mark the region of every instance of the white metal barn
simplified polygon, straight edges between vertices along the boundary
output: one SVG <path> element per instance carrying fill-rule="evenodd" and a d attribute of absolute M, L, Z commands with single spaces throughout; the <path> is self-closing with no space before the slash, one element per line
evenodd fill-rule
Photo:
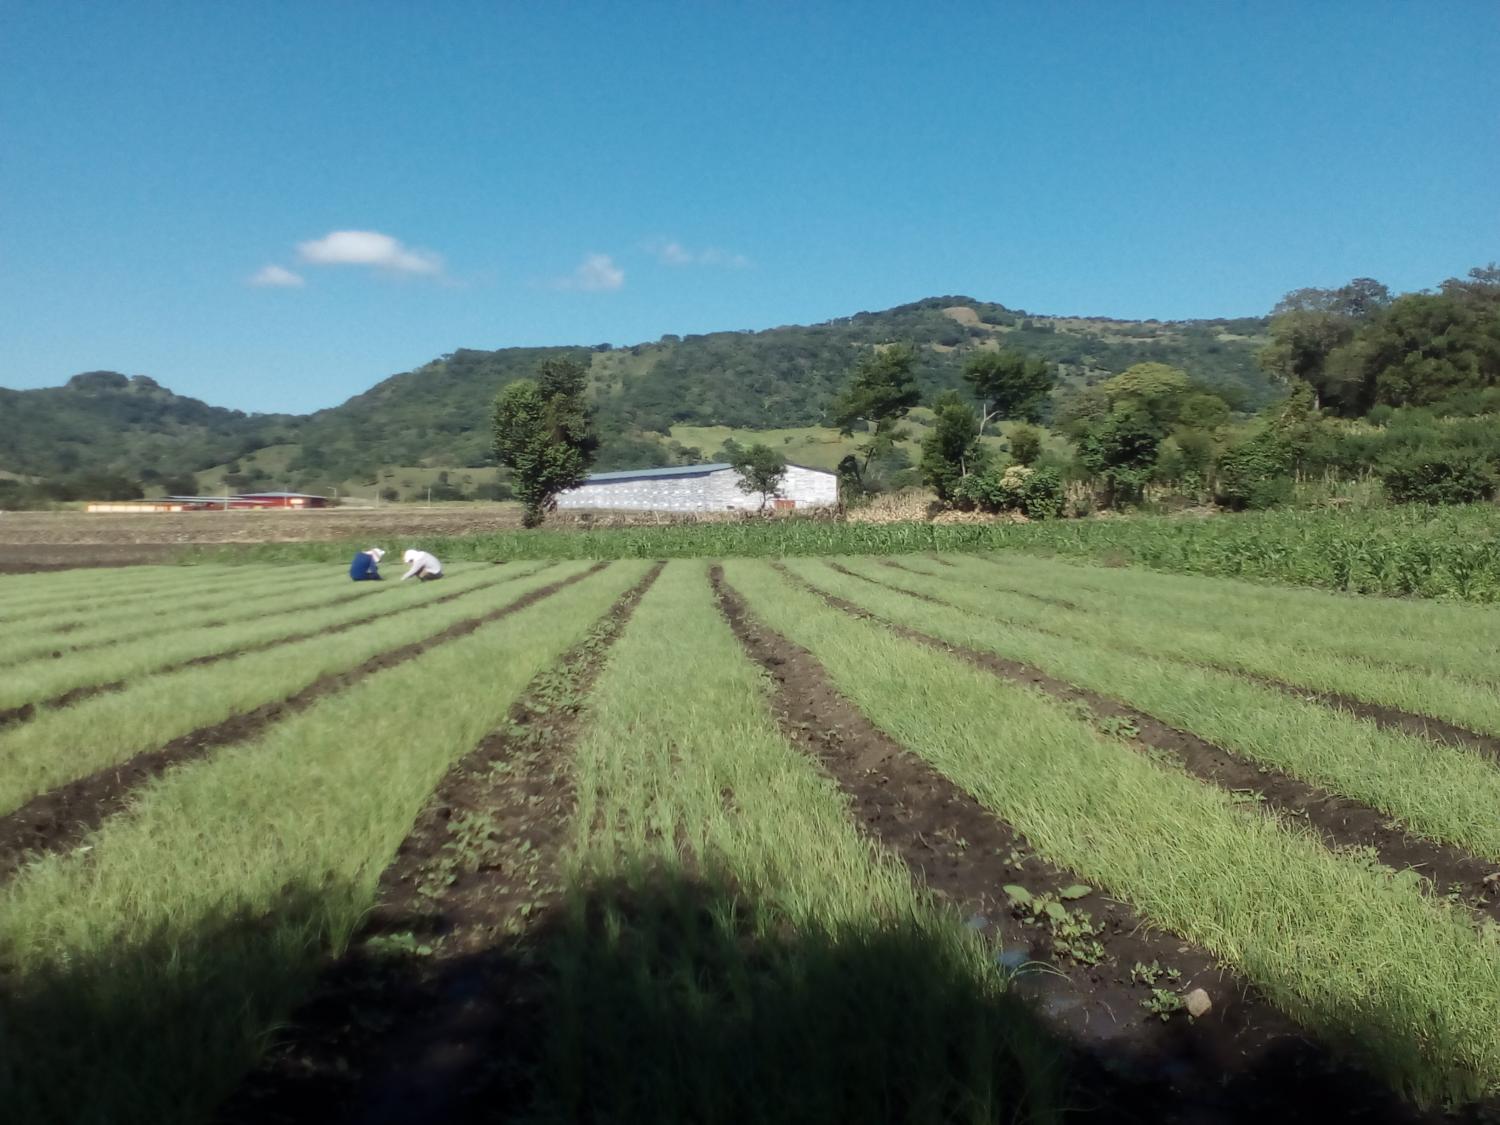
<path fill-rule="evenodd" d="M 737 486 L 741 476 L 726 462 L 698 465 L 609 472 L 590 475 L 580 487 L 558 494 L 557 507 L 564 509 L 600 509 L 677 512 L 700 511 L 757 510 L 762 499 L 758 493 L 745 493 Z M 788 464 L 782 485 L 766 506 L 780 509 L 820 507 L 837 505 L 837 479 L 833 472 Z"/>

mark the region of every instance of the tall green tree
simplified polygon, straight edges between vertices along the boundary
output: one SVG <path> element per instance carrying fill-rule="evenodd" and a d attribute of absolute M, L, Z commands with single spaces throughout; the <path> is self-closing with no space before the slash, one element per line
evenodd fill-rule
<path fill-rule="evenodd" d="M 1350 403 L 1362 414 L 1377 403 L 1392 406 L 1432 406 L 1463 392 L 1477 392 L 1500 383 L 1500 301 L 1488 302 L 1471 292 L 1447 291 L 1437 294 L 1412 293 L 1401 296 L 1328 359 L 1328 368 L 1347 389 Z"/>
<path fill-rule="evenodd" d="M 990 352 L 982 351 L 973 354 L 964 365 L 963 377 L 981 404 L 979 432 L 991 421 L 1011 419 L 1032 422 L 1040 420 L 1042 409 L 1057 380 L 1056 368 L 1044 358 L 1027 356 L 1013 351 Z"/>
<path fill-rule="evenodd" d="M 1081 464 L 1105 483 L 1105 502 L 1107 506 L 1140 499 L 1144 486 L 1151 478 L 1164 435 L 1162 427 L 1140 403 L 1127 399 L 1115 405 L 1107 415 L 1091 424 L 1078 440 L 1078 459 Z"/>
<path fill-rule="evenodd" d="M 554 510 L 558 493 L 583 483 L 598 447 L 592 424 L 592 411 L 586 399 L 587 368 L 571 358 L 550 357 L 538 365 L 536 378 L 517 381 L 504 388 L 496 398 L 493 416 L 494 448 L 498 461 L 513 472 L 513 492 L 524 506 L 523 523 L 527 528 L 541 525 L 548 511 Z"/>
<path fill-rule="evenodd" d="M 920 401 L 920 393 L 915 376 L 916 353 L 909 345 L 897 344 L 865 352 L 852 371 L 846 388 L 834 403 L 833 420 L 838 431 L 848 437 L 863 431 L 867 436 L 859 451 L 863 458 L 858 471 L 862 481 L 872 459 L 889 454 L 908 433 L 899 424 Z"/>
<path fill-rule="evenodd" d="M 757 443 L 747 448 L 737 447 L 737 451 L 730 463 L 739 475 L 737 487 L 747 494 L 758 494 L 760 498 L 760 509 L 764 509 L 770 497 L 778 491 L 785 477 L 787 466 L 786 460 L 780 452 L 765 445 Z"/>
<path fill-rule="evenodd" d="M 1358 278 L 1337 289 L 1304 288 L 1288 293 L 1273 309 L 1270 327 L 1271 340 L 1256 356 L 1263 369 L 1275 379 L 1290 386 L 1302 381 L 1312 386 L 1321 404 L 1345 415 L 1356 415 L 1368 408 L 1357 380 L 1353 380 L 1336 364 L 1330 365 L 1330 357 L 1353 340 L 1363 324 L 1372 320 L 1392 303 L 1388 288 L 1374 279 Z"/>
<path fill-rule="evenodd" d="M 1012 459 L 1017 465 L 1030 466 L 1037 460 L 1042 451 L 1042 434 L 1038 427 L 1023 423 L 1013 427 L 1008 436 L 1008 447 Z"/>
<path fill-rule="evenodd" d="M 919 467 L 924 483 L 933 488 L 944 504 L 953 501 L 955 486 L 968 474 L 979 471 L 984 467 L 985 455 L 979 440 L 979 420 L 975 410 L 954 391 L 946 391 L 934 403 L 934 425 L 922 441 L 922 455 Z"/>

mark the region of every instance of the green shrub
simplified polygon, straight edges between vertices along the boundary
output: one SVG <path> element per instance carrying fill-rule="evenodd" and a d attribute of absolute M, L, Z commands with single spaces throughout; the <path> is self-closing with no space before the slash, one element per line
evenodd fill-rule
<path fill-rule="evenodd" d="M 1285 502 L 1291 498 L 1295 486 L 1290 473 L 1294 453 L 1285 437 L 1271 431 L 1264 431 L 1225 451 L 1219 459 L 1215 501 L 1222 506 L 1235 510 L 1269 508 Z"/>
<path fill-rule="evenodd" d="M 994 468 L 965 477 L 954 487 L 954 499 L 961 508 L 991 512 L 1019 511 L 1031 519 L 1052 519 L 1061 516 L 1064 503 L 1064 490 L 1061 475 L 1055 468 L 1032 469 L 1024 466 L 1012 465 L 1003 469 Z"/>
<path fill-rule="evenodd" d="M 1045 467 L 1034 470 L 1022 485 L 1020 491 L 1020 509 L 1029 519 L 1054 519 L 1061 516 L 1064 504 L 1064 489 L 1061 475 L 1055 468 Z"/>
<path fill-rule="evenodd" d="M 1010 454 L 1015 463 L 1025 466 L 1031 466 L 1040 455 L 1042 448 L 1042 439 L 1040 431 L 1036 427 L 1026 424 L 1014 426 L 1008 437 Z"/>
<path fill-rule="evenodd" d="M 1490 499 L 1495 493 L 1497 482 L 1495 472 L 1485 460 L 1455 450 L 1414 451 L 1387 465 L 1380 473 L 1388 498 L 1397 503 L 1420 503 L 1438 505 L 1471 503 Z"/>

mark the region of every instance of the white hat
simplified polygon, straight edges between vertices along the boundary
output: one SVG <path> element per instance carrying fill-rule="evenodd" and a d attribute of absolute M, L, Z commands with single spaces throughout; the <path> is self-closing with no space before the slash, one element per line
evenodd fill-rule
<path fill-rule="evenodd" d="M 373 547 L 364 552 L 369 555 L 378 563 L 382 558 L 385 553 L 382 548 Z"/>
<path fill-rule="evenodd" d="M 404 552 L 403 559 L 406 563 L 410 563 L 414 561 L 419 552 L 414 549 L 409 549 Z"/>

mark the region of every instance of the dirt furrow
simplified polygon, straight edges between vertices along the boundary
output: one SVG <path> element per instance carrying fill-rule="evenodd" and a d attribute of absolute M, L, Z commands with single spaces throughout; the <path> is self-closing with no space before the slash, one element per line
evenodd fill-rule
<path fill-rule="evenodd" d="M 918 592 L 904 590 L 892 584 L 884 583 L 879 580 L 856 572 L 834 561 L 826 561 L 829 568 L 843 575 L 883 588 L 904 593 L 912 597 L 930 604 L 949 605 L 937 597 Z"/>
<path fill-rule="evenodd" d="M 461 620 L 424 639 L 376 655 L 353 669 L 323 676 L 292 695 L 181 736 L 156 749 L 134 755 L 126 761 L 40 794 L 19 808 L 0 817 L 0 882 L 8 878 L 32 857 L 70 849 L 111 816 L 123 810 L 135 790 L 172 767 L 204 757 L 216 748 L 254 738 L 272 725 L 369 676 L 411 660 L 440 645 L 469 634 L 483 626 L 520 611 L 609 566 L 602 561 L 585 571 L 531 591 L 510 603 L 481 615 Z"/>
<path fill-rule="evenodd" d="M 1475 910 L 1500 922 L 1500 865 L 1451 846 L 1410 835 L 1387 815 L 1357 800 L 1334 794 L 1269 767 L 1263 767 L 1190 732 L 1180 730 L 1126 704 L 1056 678 L 1032 666 L 991 653 L 966 648 L 890 621 L 853 603 L 803 585 L 845 613 L 875 621 L 896 634 L 959 657 L 1003 679 L 1038 689 L 1061 701 L 1083 707 L 1103 729 L 1148 752 L 1165 753 L 1191 775 L 1312 829 L 1333 849 L 1371 849 L 1382 864 L 1397 870 L 1414 870 L 1431 881 L 1438 893 L 1459 895 Z"/>
<path fill-rule="evenodd" d="M 1412 1121 L 1370 1077 L 1338 1061 L 1211 956 L 1174 935 L 1151 928 L 1133 910 L 1038 856 L 1023 836 L 929 764 L 886 735 L 844 698 L 812 655 L 758 623 L 715 567 L 712 577 L 723 613 L 748 652 L 771 676 L 776 714 L 784 735 L 817 759 L 840 787 L 865 831 L 904 861 L 914 876 L 959 910 L 996 948 L 999 962 L 1020 972 L 1014 984 L 1071 1051 L 1092 1119 L 1119 1121 L 1259 1121 L 1267 1118 Z M 1144 1005 L 1159 997 L 1156 987 L 1180 994 L 1201 987 L 1211 997 L 1212 1009 L 1195 1021 L 1180 1012 L 1163 1021 Z M 1008 890 L 1018 886 L 1033 904 L 1057 904 L 1067 914 L 1040 913 Z"/>
<path fill-rule="evenodd" d="M 376 612 L 354 619 L 314 630 L 284 635 L 229 651 L 208 654 L 175 662 L 152 669 L 140 675 L 165 675 L 192 667 L 203 666 L 318 637 L 338 634 L 380 619 L 447 603 L 471 593 L 490 589 L 547 568 L 543 566 L 537 570 L 508 576 L 474 587 L 470 587 L 401 608 Z M 132 683 L 133 679 L 123 679 L 92 685 L 82 685 L 50 697 L 0 711 L 0 728 L 31 720 L 41 710 L 65 707 L 93 696 L 123 690 Z M 209 627 L 210 623 L 198 627 Z"/>
<path fill-rule="evenodd" d="M 998 587 L 1006 592 L 1054 607 L 1073 610 L 1081 609 L 1078 604 L 1067 600 L 1033 593 L 1019 588 L 1003 585 Z M 893 569 L 921 577 L 940 577 L 911 567 L 893 559 L 880 559 L 881 564 Z"/>
<path fill-rule="evenodd" d="M 437 786 L 380 882 L 377 905 L 351 951 L 330 965 L 278 1044 L 219 1112 L 220 1123 L 266 1123 L 335 1120 L 390 1122 L 502 1119 L 526 1103 L 529 1060 L 537 1046 L 538 973 L 532 929 L 560 900 L 560 860 L 571 831 L 574 802 L 570 766 L 584 701 L 610 649 L 664 564 L 657 563 L 642 581 L 621 597 L 586 640 L 534 680 L 501 727 L 455 764 Z"/>
<path fill-rule="evenodd" d="M 1338 693 L 1321 691 L 1260 675 L 1223 663 L 1185 659 L 1141 646 L 1109 641 L 1108 648 L 1191 667 L 1207 668 L 1239 677 L 1297 698 L 1370 721 L 1378 726 L 1429 741 L 1458 747 L 1500 760 L 1500 736 L 1483 733 L 1440 719 Z M 845 575 L 922 601 L 967 613 L 971 610 L 935 595 L 908 590 L 903 587 L 853 572 L 835 563 L 828 563 L 830 567 Z M 1066 640 L 1077 640 L 1067 634 L 1028 623 L 1004 621 L 1015 627 Z M 1072 609 L 1079 607 L 1052 599 L 1054 605 Z M 1036 600 L 1051 600 L 1005 588 Z M 1396 665 L 1386 665 L 1393 671 L 1411 671 Z"/>

